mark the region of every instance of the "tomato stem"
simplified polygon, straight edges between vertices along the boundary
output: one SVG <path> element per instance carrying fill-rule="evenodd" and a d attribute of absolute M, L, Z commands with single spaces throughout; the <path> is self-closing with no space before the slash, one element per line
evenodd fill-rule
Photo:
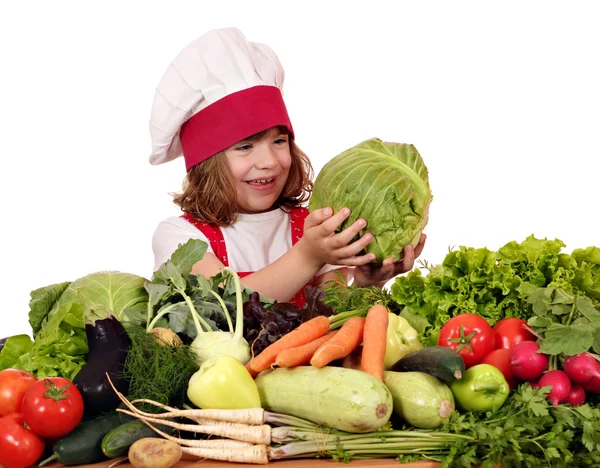
<path fill-rule="evenodd" d="M 456 351 L 459 353 L 463 348 L 467 348 L 469 351 L 473 352 L 472 346 L 470 344 L 470 340 L 478 333 L 475 331 L 466 336 L 464 334 L 464 325 L 460 324 L 460 333 L 459 337 L 453 338 L 446 340 L 449 342 L 456 343 L 460 343 Z"/>

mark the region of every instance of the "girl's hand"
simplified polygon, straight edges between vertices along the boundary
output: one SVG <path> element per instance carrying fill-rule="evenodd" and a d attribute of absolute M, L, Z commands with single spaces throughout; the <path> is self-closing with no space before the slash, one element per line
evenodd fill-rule
<path fill-rule="evenodd" d="M 364 265 L 374 260 L 375 256 L 371 254 L 357 256 L 373 240 L 373 236 L 368 233 L 353 242 L 352 241 L 366 225 L 365 219 L 359 219 L 350 226 L 338 233 L 334 232 L 348 217 L 351 211 L 346 207 L 334 214 L 332 209 L 328 207 L 311 212 L 305 220 L 304 235 L 296 244 L 297 248 L 302 250 L 302 254 L 316 268 L 320 268 L 326 264 L 354 266 Z"/>
<path fill-rule="evenodd" d="M 422 233 L 419 242 L 415 248 L 411 245 L 406 246 L 403 251 L 402 259 L 394 263 L 391 258 L 385 259 L 381 265 L 364 264 L 354 269 L 354 284 L 361 286 L 378 286 L 383 287 L 386 282 L 398 275 L 409 271 L 413 268 L 415 260 L 422 252 L 426 239 L 426 235 Z"/>

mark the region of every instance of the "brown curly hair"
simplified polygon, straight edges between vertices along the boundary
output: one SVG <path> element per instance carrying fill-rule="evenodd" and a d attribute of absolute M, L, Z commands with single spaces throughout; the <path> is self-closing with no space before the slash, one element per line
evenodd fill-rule
<path fill-rule="evenodd" d="M 231 179 L 224 150 L 214 156 L 194 166 L 188 171 L 183 183 L 183 191 L 179 194 L 174 194 L 174 203 L 179 206 L 184 213 L 189 213 L 198 221 L 219 226 L 229 226 L 235 222 L 239 211 L 235 188 Z M 313 168 L 306 154 L 299 149 L 286 127 L 276 127 L 282 132 L 290 135 L 290 152 L 292 161 L 288 178 L 276 206 L 285 209 L 300 206 L 308 200 L 313 187 L 312 179 L 313 175 Z M 244 141 L 255 141 L 260 139 L 271 129 L 267 129 L 248 138 Z"/>

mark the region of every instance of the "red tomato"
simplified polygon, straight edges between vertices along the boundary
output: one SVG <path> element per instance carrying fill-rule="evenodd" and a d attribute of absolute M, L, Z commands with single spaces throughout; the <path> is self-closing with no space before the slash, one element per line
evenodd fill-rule
<path fill-rule="evenodd" d="M 490 364 L 500 370 L 504 376 L 511 390 L 516 388 L 518 384 L 517 378 L 513 375 L 510 363 L 510 350 L 501 348 L 491 351 L 480 363 Z"/>
<path fill-rule="evenodd" d="M 465 367 L 468 368 L 480 363 L 485 356 L 495 349 L 495 336 L 492 328 L 484 318 L 474 314 L 465 313 L 456 316 L 449 320 L 442 328 L 438 340 L 438 345 L 448 347 L 457 351 L 461 356 L 465 363 Z"/>
<path fill-rule="evenodd" d="M 42 455 L 44 451 L 44 443 L 40 437 L 30 430 L 25 427 L 22 413 L 12 413 L 8 415 L 0 418 L 0 464 L 5 468 L 26 468 L 36 463 Z"/>
<path fill-rule="evenodd" d="M 523 327 L 523 325 L 527 325 L 527 321 L 517 318 L 506 318 L 508 319 L 503 319 L 496 323 L 493 328 L 496 334 L 496 349 L 504 348 L 505 349 L 511 349 L 517 344 L 523 341 L 535 341 L 536 338 L 530 331 Z"/>
<path fill-rule="evenodd" d="M 20 412 L 23 399 L 29 388 L 37 381 L 36 377 L 22 370 L 9 368 L 0 371 L 0 416 L 15 412 Z"/>
<path fill-rule="evenodd" d="M 40 380 L 33 385 L 27 393 L 23 401 L 23 412 L 24 420 L 35 433 L 44 437 L 57 438 L 69 433 L 81 421 L 83 414 L 83 399 L 77 387 L 68 380 L 60 377 L 48 377 Z"/>

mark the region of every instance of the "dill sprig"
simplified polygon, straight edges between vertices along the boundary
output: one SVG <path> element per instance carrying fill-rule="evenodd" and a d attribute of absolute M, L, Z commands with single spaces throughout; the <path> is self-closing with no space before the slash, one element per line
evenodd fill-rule
<path fill-rule="evenodd" d="M 130 349 L 125 364 L 123 373 L 130 383 L 128 397 L 130 401 L 143 398 L 153 400 L 163 404 L 180 407 L 186 402 L 189 378 L 199 369 L 194 354 L 188 345 L 171 345 L 157 339 L 156 335 L 146 332 L 142 326 L 128 325 L 126 329 L 131 341 Z M 161 409 L 150 405 L 144 405 L 143 410 L 150 412 L 157 412 Z"/>

